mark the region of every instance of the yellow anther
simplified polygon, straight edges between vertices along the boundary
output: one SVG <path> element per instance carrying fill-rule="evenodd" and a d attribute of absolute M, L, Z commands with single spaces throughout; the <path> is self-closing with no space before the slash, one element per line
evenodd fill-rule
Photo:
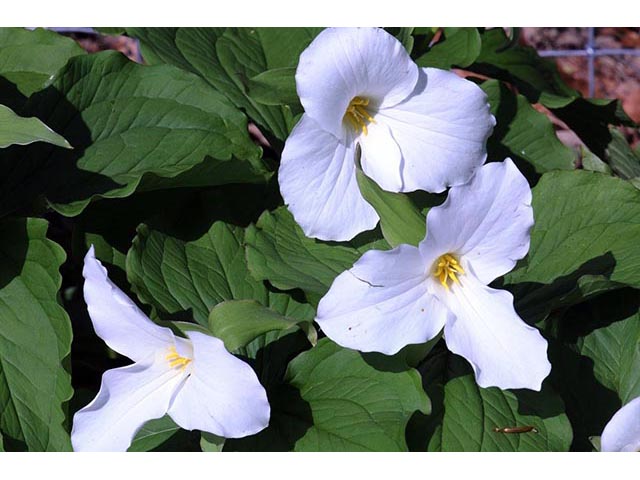
<path fill-rule="evenodd" d="M 345 112 L 344 119 L 358 132 L 364 133 L 365 137 L 368 133 L 368 123 L 376 123 L 373 117 L 366 108 L 369 104 L 369 99 L 356 96 L 351 101 Z"/>
<path fill-rule="evenodd" d="M 189 358 L 180 356 L 177 352 L 175 346 L 169 347 L 169 353 L 164 358 L 169 361 L 169 366 L 172 368 L 180 367 L 183 371 L 192 360 Z"/>
<path fill-rule="evenodd" d="M 466 273 L 459 263 L 459 261 L 451 254 L 447 253 L 440 257 L 435 264 L 434 275 L 447 290 L 449 290 L 448 279 L 455 283 L 460 284 L 458 276 Z"/>

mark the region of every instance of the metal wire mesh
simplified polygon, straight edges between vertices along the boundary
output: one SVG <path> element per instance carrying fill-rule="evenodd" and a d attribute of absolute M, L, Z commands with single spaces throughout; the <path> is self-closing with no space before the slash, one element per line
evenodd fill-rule
<path fill-rule="evenodd" d="M 588 70 L 587 74 L 588 82 L 588 91 L 589 97 L 593 97 L 595 94 L 596 79 L 595 72 L 595 58 L 601 56 L 621 56 L 625 55 L 640 56 L 640 49 L 620 48 L 616 49 L 608 48 L 598 48 L 595 41 L 595 27 L 587 27 L 588 32 L 587 41 L 583 49 L 550 50 L 538 50 L 539 55 L 543 57 L 587 57 L 588 64 Z"/>

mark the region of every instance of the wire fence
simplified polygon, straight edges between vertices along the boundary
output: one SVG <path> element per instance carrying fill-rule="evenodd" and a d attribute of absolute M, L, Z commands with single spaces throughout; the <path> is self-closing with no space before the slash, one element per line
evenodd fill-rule
<path fill-rule="evenodd" d="M 640 57 L 640 49 L 620 48 L 598 48 L 595 41 L 595 27 L 588 27 L 587 41 L 583 49 L 574 49 L 556 50 L 552 49 L 546 50 L 538 50 L 539 55 L 543 57 L 587 57 L 588 96 L 592 98 L 595 94 L 596 79 L 595 70 L 595 58 L 602 56 L 625 56 L 627 55 Z"/>

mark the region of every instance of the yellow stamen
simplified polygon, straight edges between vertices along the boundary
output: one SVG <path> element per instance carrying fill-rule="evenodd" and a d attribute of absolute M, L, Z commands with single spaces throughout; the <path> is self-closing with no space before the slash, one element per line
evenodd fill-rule
<path fill-rule="evenodd" d="M 369 99 L 356 96 L 351 101 L 345 112 L 344 119 L 358 132 L 364 133 L 365 137 L 368 133 L 368 123 L 376 123 L 374 119 L 366 108 L 369 104 Z"/>
<path fill-rule="evenodd" d="M 452 254 L 448 253 L 440 256 L 435 264 L 434 275 L 447 290 L 449 290 L 448 280 L 450 280 L 457 284 L 460 284 L 458 276 L 466 273 L 459 263 L 459 262 Z"/>
<path fill-rule="evenodd" d="M 169 366 L 172 368 L 180 367 L 183 371 L 192 360 L 189 358 L 180 356 L 177 352 L 175 346 L 169 347 L 169 352 L 166 356 L 165 359 L 169 361 Z"/>

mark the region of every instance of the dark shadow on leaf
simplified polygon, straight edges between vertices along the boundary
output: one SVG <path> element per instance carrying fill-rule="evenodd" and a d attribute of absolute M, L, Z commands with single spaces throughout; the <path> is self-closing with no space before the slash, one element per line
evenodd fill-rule
<path fill-rule="evenodd" d="M 22 218 L 0 220 L 0 230 L 3 236 L 0 242 L 0 290 L 6 286 L 19 276 L 23 269 L 27 254 L 29 237 L 27 231 L 27 220 Z"/>
<path fill-rule="evenodd" d="M 497 122 L 492 134 L 487 142 L 488 161 L 502 161 L 508 157 L 512 159 L 518 168 L 527 179 L 530 185 L 534 187 L 541 176 L 535 170 L 534 166 L 516 152 L 508 148 L 503 142 L 505 137 L 509 131 L 511 123 L 514 119 L 517 113 L 517 96 L 503 83 L 499 83 L 499 94 L 498 107 L 495 116 Z"/>
<path fill-rule="evenodd" d="M 252 365 L 265 389 L 271 406 L 271 416 L 269 426 L 264 430 L 254 435 L 239 439 L 226 439 L 224 451 L 291 451 L 297 442 L 314 423 L 310 406 L 301 396 L 299 390 L 284 381 L 287 366 L 291 360 L 309 347 L 308 341 L 302 332 L 297 331 L 273 341 L 258 349 L 255 358 L 246 357 L 242 358 Z M 251 343 L 247 348 L 247 355 L 251 349 Z"/>
<path fill-rule="evenodd" d="M 612 136 L 609 129 L 609 125 L 621 125 L 634 126 L 633 122 L 629 119 L 622 118 L 617 100 L 605 105 L 596 105 L 583 98 L 577 98 L 566 106 L 562 108 L 553 109 L 553 113 L 570 127 L 588 147 L 593 153 L 602 159 L 606 158 L 606 150 L 612 139 Z"/>
<path fill-rule="evenodd" d="M 550 378 L 553 385 L 560 393 L 565 403 L 567 413 L 574 429 L 574 440 L 572 450 L 591 451 L 592 447 L 588 437 L 601 435 L 605 425 L 622 405 L 618 394 L 601 384 L 594 375 L 594 364 L 591 358 L 581 355 L 577 347 L 580 338 L 600 328 L 604 328 L 616 322 L 624 320 L 637 313 L 640 306 L 640 291 L 630 288 L 626 288 L 610 292 L 572 307 L 563 314 L 550 318 L 549 322 L 554 324 L 549 330 L 556 334 L 549 341 L 549 356 L 553 366 Z"/>
<path fill-rule="evenodd" d="M 622 406 L 617 394 L 604 386 L 595 377 L 593 371 L 593 361 L 587 357 L 580 355 L 571 345 L 553 339 L 549 341 L 549 357 L 553 366 L 550 377 L 551 383 L 560 394 L 564 402 L 567 415 L 575 432 L 571 449 L 579 451 L 591 451 L 592 447 L 588 437 L 595 435 L 600 435 L 606 424 L 617 410 Z"/>
<path fill-rule="evenodd" d="M 0 104 L 4 105 L 12 109 L 17 114 L 21 115 L 20 111 L 23 107 L 27 99 L 18 89 L 16 85 L 0 75 Z"/>
<path fill-rule="evenodd" d="M 90 131 L 78 110 L 65 97 L 63 93 L 51 86 L 44 90 L 36 93 L 28 101 L 20 115 L 37 117 L 53 130 L 64 137 L 74 148 L 70 150 L 40 142 L 25 146 L 12 146 L 2 152 L 0 159 L 0 177 L 2 181 L 0 188 L 0 216 L 8 214 L 17 210 L 24 211 L 26 206 L 36 203 L 45 197 L 55 203 L 68 203 L 87 199 L 96 194 L 101 194 L 121 186 L 110 178 L 97 172 L 91 172 L 78 165 L 85 151 L 93 142 Z"/>
<path fill-rule="evenodd" d="M 583 301 L 582 295 L 578 283 L 581 278 L 587 275 L 598 276 L 604 281 L 608 280 L 615 269 L 616 263 L 615 258 L 611 252 L 607 252 L 590 260 L 581 265 L 578 269 L 570 274 L 558 278 L 549 284 L 545 284 L 534 282 L 525 282 L 513 284 L 508 284 L 504 287 L 514 295 L 514 307 L 523 320 L 530 325 L 534 325 L 548 316 L 550 312 L 558 308 L 564 308 Z M 615 289 L 623 285 L 612 282 L 608 288 Z M 491 287 L 500 288 L 499 282 L 491 283 Z"/>

